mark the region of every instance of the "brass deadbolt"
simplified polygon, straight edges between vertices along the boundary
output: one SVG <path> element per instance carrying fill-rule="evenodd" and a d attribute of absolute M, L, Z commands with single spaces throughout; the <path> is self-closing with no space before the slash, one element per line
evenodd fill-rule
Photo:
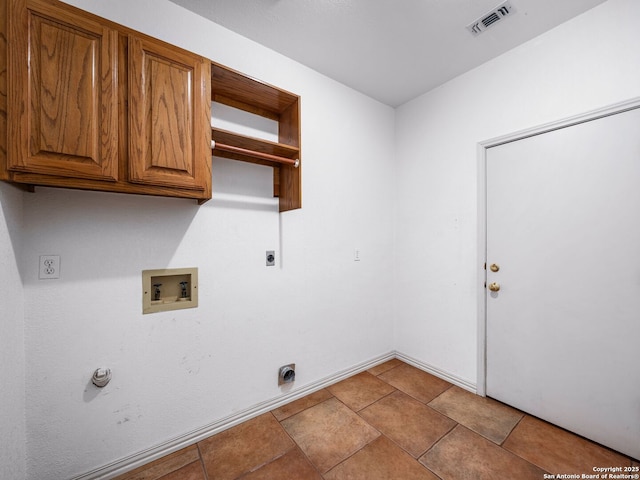
<path fill-rule="evenodd" d="M 500 268 L 499 265 L 495 264 L 491 264 L 490 269 L 493 272 L 498 272 Z"/>

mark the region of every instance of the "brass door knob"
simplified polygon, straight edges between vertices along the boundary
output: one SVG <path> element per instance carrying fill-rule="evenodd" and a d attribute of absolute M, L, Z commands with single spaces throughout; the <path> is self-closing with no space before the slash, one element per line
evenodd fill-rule
<path fill-rule="evenodd" d="M 500 290 L 500 285 L 497 283 L 494 282 L 490 284 L 489 285 L 488 287 L 490 291 L 496 292 Z"/>
<path fill-rule="evenodd" d="M 490 266 L 490 270 L 493 272 L 498 272 L 500 268 L 499 265 L 495 264 L 495 263 Z"/>

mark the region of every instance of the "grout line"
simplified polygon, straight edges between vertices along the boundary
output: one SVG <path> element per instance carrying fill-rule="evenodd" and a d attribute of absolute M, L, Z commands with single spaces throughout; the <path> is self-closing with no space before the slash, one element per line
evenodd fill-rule
<path fill-rule="evenodd" d="M 340 464 L 346 461 L 378 439 L 383 433 L 368 422 L 359 415 L 357 411 L 354 410 L 347 405 L 339 398 L 334 395 L 333 396 L 334 399 L 339 402 L 349 411 L 357 416 L 370 427 L 380 434 L 373 439 L 351 453 L 345 458 L 337 464 L 332 467 L 328 470 L 323 473 L 316 469 L 320 474 L 323 478 L 325 474 L 332 470 Z"/>
<path fill-rule="evenodd" d="M 318 474 L 320 476 L 324 478 L 324 476 L 319 470 L 317 467 L 311 460 L 300 446 L 294 441 L 295 447 L 295 448 L 303 457 L 309 464 Z"/>
<path fill-rule="evenodd" d="M 522 411 L 514 407 L 511 407 L 523 413 L 523 416 L 507 437 L 508 438 L 522 421 L 527 417 L 540 421 L 554 428 L 576 437 L 588 443 L 605 450 L 613 454 L 621 456 L 627 459 L 630 467 L 633 462 L 635 460 L 631 457 L 613 449 L 581 435 L 566 429 L 549 421 L 528 413 Z M 522 457 L 517 453 L 503 447 L 502 448 L 506 451 L 511 453 L 545 471 L 545 468 L 530 461 Z"/>
<path fill-rule="evenodd" d="M 396 356 L 392 359 L 388 360 L 376 366 L 382 365 L 393 360 L 398 360 L 401 362 L 397 365 L 391 366 L 387 369 L 377 374 L 371 374 L 377 378 L 379 378 L 381 374 L 382 375 L 402 365 L 404 362 Z M 367 372 L 372 369 L 376 367 L 375 366 L 364 371 L 368 371 Z"/>
<path fill-rule="evenodd" d="M 305 407 L 301 410 L 289 415 L 281 420 L 276 417 L 277 422 L 282 422 L 307 410 L 323 403 L 328 400 L 336 397 L 329 390 L 327 386 L 322 389 L 318 390 L 296 400 L 291 401 L 291 402 L 280 407 L 275 408 L 269 411 L 275 416 L 274 411 L 283 407 L 294 403 L 302 400 L 323 390 L 326 390 L 330 397 L 311 405 Z"/>
<path fill-rule="evenodd" d="M 429 405 L 431 403 L 441 396 L 446 392 L 456 386 L 457 385 L 449 384 L 451 385 L 433 398 L 427 402 L 423 403 L 427 406 L 428 406 L 439 413 L 446 416 L 457 422 L 458 421 L 454 419 L 437 410 Z"/>
<path fill-rule="evenodd" d="M 300 446 L 284 427 L 281 421 L 276 418 L 271 411 L 271 413 L 282 429 L 286 435 L 290 438 L 294 445 L 294 447 L 286 452 L 288 452 L 292 450 L 297 449 L 317 473 L 323 478 L 323 476 L 315 465 Z M 292 417 L 312 407 L 309 407 L 301 411 L 282 420 L 283 421 Z M 314 406 L 318 405 L 325 402 L 324 401 L 317 404 L 313 405 Z M 324 400 L 326 401 L 330 399 Z"/>
<path fill-rule="evenodd" d="M 202 453 L 200 446 L 200 442 L 195 443 L 198 453 L 198 455 L 202 470 L 203 470 L 205 480 L 209 480 L 209 478 L 205 463 L 203 458 Z"/>
<path fill-rule="evenodd" d="M 435 442 L 426 450 L 421 454 L 419 458 L 423 457 L 425 455 L 434 448 L 440 443 L 442 442 L 444 438 L 448 436 L 455 428 L 462 425 L 454 420 L 455 424 Z"/>
<path fill-rule="evenodd" d="M 474 431 L 470 428 L 462 425 L 462 427 L 490 442 L 505 453 L 512 456 L 517 458 L 535 467 L 548 474 L 552 473 L 541 466 L 534 463 L 524 458 L 518 454 L 501 446 L 496 444 L 482 435 Z"/>
<path fill-rule="evenodd" d="M 392 395 L 401 390 L 398 389 L 389 384 L 391 386 L 395 389 L 389 393 L 384 395 L 378 399 L 355 412 L 359 415 L 364 410 L 374 405 L 384 399 Z"/>
<path fill-rule="evenodd" d="M 504 444 L 510 436 L 520 424 L 524 419 L 527 415 L 526 413 L 522 412 L 520 412 L 524 414 L 522 416 L 510 430 L 503 440 L 499 445 L 501 448 L 505 448 L 503 446 Z"/>

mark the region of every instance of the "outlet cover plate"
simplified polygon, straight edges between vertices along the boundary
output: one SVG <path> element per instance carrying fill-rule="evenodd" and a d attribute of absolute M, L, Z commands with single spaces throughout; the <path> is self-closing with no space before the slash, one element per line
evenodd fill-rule
<path fill-rule="evenodd" d="M 60 255 L 41 255 L 39 258 L 39 279 L 60 279 Z"/>

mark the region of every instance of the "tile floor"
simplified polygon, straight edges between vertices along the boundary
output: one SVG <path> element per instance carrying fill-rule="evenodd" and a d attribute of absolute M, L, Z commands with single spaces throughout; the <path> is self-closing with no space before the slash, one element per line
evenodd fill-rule
<path fill-rule="evenodd" d="M 220 433 L 182 450 L 121 476 L 117 480 L 382 480 L 473 480 L 498 479 L 541 480 L 548 474 L 592 474 L 595 466 L 640 466 L 637 462 L 491 399 L 482 398 L 400 361 L 394 359 Z"/>

